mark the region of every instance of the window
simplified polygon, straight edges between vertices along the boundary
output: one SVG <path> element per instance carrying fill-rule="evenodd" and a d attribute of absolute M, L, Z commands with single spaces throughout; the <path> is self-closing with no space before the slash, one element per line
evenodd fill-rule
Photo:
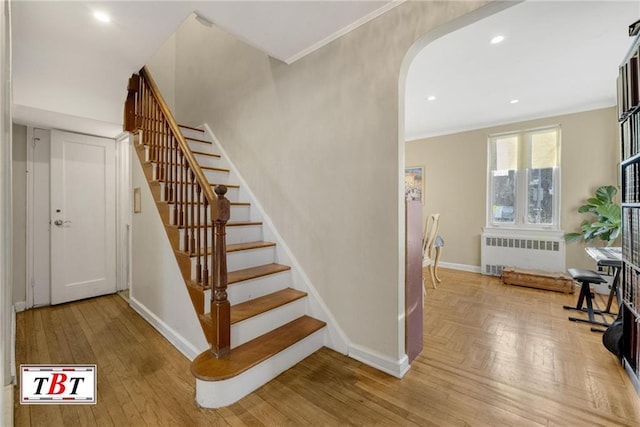
<path fill-rule="evenodd" d="M 559 171 L 560 129 L 558 126 L 489 136 L 488 200 L 488 226 L 522 228 L 542 228 L 559 229 Z"/>

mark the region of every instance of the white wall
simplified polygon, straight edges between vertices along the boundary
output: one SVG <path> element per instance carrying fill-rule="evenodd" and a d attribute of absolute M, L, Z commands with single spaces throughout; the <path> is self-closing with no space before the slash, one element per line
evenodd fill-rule
<path fill-rule="evenodd" d="M 160 48 L 151 58 L 146 64 L 150 71 L 153 78 L 160 90 L 162 96 L 173 114 L 175 115 L 175 74 L 176 66 L 175 59 L 176 39 L 174 33 Z"/>
<path fill-rule="evenodd" d="M 404 354 L 404 236 L 401 203 L 401 172 L 404 162 L 402 122 L 404 58 L 414 42 L 426 34 L 432 39 L 468 22 L 447 23 L 482 6 L 485 2 L 407 2 L 288 66 L 217 29 L 204 27 L 193 19 L 187 20 L 176 34 L 175 60 L 176 68 L 176 115 L 181 122 L 193 125 L 208 123 L 254 192 L 352 343 L 363 353 L 398 361 Z"/>
<path fill-rule="evenodd" d="M 141 212 L 132 214 L 132 281 L 130 289 L 131 306 L 153 325 L 184 354 L 191 359 L 209 347 L 206 340 L 189 296 L 170 244 L 137 155 L 132 153 L 132 185 L 141 189 Z"/>
<path fill-rule="evenodd" d="M 26 178 L 27 136 L 27 129 L 25 126 L 13 124 L 12 153 L 12 208 L 13 214 L 12 273 L 13 292 L 12 303 L 24 303 L 26 300 L 26 194 Z"/>
<path fill-rule="evenodd" d="M 2 16 L 0 20 L 0 153 L 0 388 L 0 408 L 2 412 L 0 416 L 0 424 L 9 426 L 13 424 L 11 397 L 12 393 L 12 364 L 14 352 L 12 337 L 12 323 L 13 311 L 12 307 L 11 260 L 11 220 L 12 212 L 11 193 L 12 177 L 11 170 L 12 150 L 11 93 L 7 88 L 11 88 L 11 79 L 10 2 L 5 1 L 2 5 Z"/>

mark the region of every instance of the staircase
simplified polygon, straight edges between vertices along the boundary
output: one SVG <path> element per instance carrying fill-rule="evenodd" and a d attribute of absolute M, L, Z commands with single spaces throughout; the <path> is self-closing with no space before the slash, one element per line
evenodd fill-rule
<path fill-rule="evenodd" d="M 191 370 L 196 379 L 196 400 L 203 407 L 219 407 L 231 404 L 270 380 L 323 346 L 325 338 L 325 323 L 310 316 L 307 292 L 296 288 L 290 266 L 278 263 L 277 243 L 263 240 L 264 225 L 230 170 L 228 161 L 218 151 L 212 137 L 201 129 L 177 125 L 147 70 L 143 69 L 129 81 L 129 93 L 125 107 L 125 130 L 133 132 L 135 148 L 200 325 L 211 347 L 193 360 Z"/>

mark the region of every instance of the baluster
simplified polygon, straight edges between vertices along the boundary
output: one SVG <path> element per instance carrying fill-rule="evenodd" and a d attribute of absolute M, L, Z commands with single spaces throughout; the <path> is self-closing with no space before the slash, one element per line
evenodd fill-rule
<path fill-rule="evenodd" d="M 211 351 L 212 355 L 218 359 L 226 357 L 230 351 L 230 304 L 227 297 L 227 288 L 228 282 L 226 258 L 226 224 L 230 216 L 230 202 L 225 196 L 227 189 L 225 185 L 219 185 L 214 188 L 217 196 L 216 206 L 217 214 L 214 220 L 214 213 L 212 205 L 212 224 L 215 231 L 212 235 L 214 252 L 212 282 L 211 307 L 211 316 L 214 321 L 214 326 L 212 334 Z"/>
<path fill-rule="evenodd" d="M 177 156 L 176 148 L 177 144 L 176 140 L 175 135 L 172 134 L 171 149 L 168 153 L 168 158 L 169 160 L 167 166 L 167 176 L 168 176 L 167 180 L 172 183 L 169 192 L 169 196 L 171 200 L 175 202 L 176 197 L 175 196 L 175 187 L 174 189 L 175 181 L 175 176 L 173 173 L 173 165 L 177 160 L 176 156 Z"/>
<path fill-rule="evenodd" d="M 182 151 L 179 146 L 179 143 L 177 135 L 175 135 L 175 146 L 173 151 L 175 158 L 175 163 L 174 161 L 173 166 L 172 175 L 174 180 L 177 181 L 179 176 L 179 172 L 178 170 L 179 164 L 178 157 L 178 153 L 182 154 Z M 173 194 L 174 198 L 177 198 L 177 194 Z"/>
<path fill-rule="evenodd" d="M 171 201 L 170 200 L 170 189 L 169 182 L 170 178 L 169 171 L 169 164 L 171 160 L 171 149 L 166 153 L 166 157 L 164 161 L 164 178 L 165 186 L 164 197 L 167 202 Z M 173 135 L 170 135 L 170 137 L 168 145 L 170 148 L 173 147 Z"/>
<path fill-rule="evenodd" d="M 143 115 L 144 119 L 144 128 L 145 141 L 149 147 L 149 159 L 153 161 L 153 148 L 151 144 L 151 141 L 149 129 L 149 91 L 147 85 L 145 88 L 145 95 L 144 93 L 145 102 Z"/>
<path fill-rule="evenodd" d="M 209 286 L 209 267 L 208 269 L 209 260 L 208 233 L 209 235 L 208 213 L 208 209 L 209 203 L 206 197 L 203 200 L 203 214 L 204 218 L 201 224 L 203 237 L 204 258 L 203 273 L 203 286 L 206 290 Z M 213 237 L 211 240 L 213 246 Z M 199 211 L 201 206 L 198 206 Z"/>
<path fill-rule="evenodd" d="M 145 118 L 146 116 L 146 125 L 145 132 L 147 135 L 147 141 L 149 145 L 152 154 L 151 158 L 152 162 L 157 160 L 156 155 L 156 151 L 153 143 L 151 123 L 151 94 L 149 90 L 147 90 L 146 101 L 147 106 L 146 107 Z"/>
<path fill-rule="evenodd" d="M 180 186 L 181 194 L 181 199 L 182 203 L 180 213 L 180 226 L 186 226 L 186 216 L 185 212 L 187 212 L 188 207 L 188 203 L 186 195 L 187 189 L 188 165 L 188 160 L 184 156 L 182 166 L 181 187 Z"/>
<path fill-rule="evenodd" d="M 149 111 L 150 119 L 149 117 L 150 132 L 150 136 L 152 141 L 152 145 L 154 148 L 154 161 L 158 163 L 159 157 L 159 148 L 157 144 L 155 124 L 155 100 L 150 90 L 149 101 Z"/>
<path fill-rule="evenodd" d="M 181 201 L 178 197 L 180 193 L 178 192 L 179 181 L 177 177 L 175 177 L 173 186 L 174 186 L 173 196 L 174 200 L 173 208 L 174 225 L 180 226 L 181 224 L 179 211 L 182 209 L 182 205 L 180 205 Z M 176 153 L 176 163 L 183 161 L 183 155 L 181 151 L 175 150 L 171 151 Z"/>
<path fill-rule="evenodd" d="M 162 150 L 161 141 L 160 121 L 159 119 L 160 115 L 160 111 L 159 106 L 157 102 L 154 97 L 154 103 L 153 101 L 154 110 L 153 108 L 154 114 L 153 124 L 154 130 L 154 140 L 157 147 L 158 155 L 158 163 L 162 162 L 161 161 Z"/>
<path fill-rule="evenodd" d="M 195 250 L 197 262 L 196 267 L 196 274 L 197 276 L 196 281 L 202 285 L 201 258 L 201 235 L 199 227 L 201 223 L 201 211 L 198 207 L 197 212 L 197 221 L 195 224 L 196 241 Z M 196 205 L 199 205 L 201 201 L 201 189 L 199 185 L 195 185 L 194 181 L 194 185 L 196 188 L 196 201 L 197 201 Z"/>
<path fill-rule="evenodd" d="M 169 139 L 167 133 L 167 124 L 163 119 L 162 124 L 162 151 L 160 157 L 160 170 L 163 181 L 167 182 L 167 157 L 169 153 Z"/>
<path fill-rule="evenodd" d="M 141 95 L 144 88 L 144 80 L 142 76 L 139 76 L 139 89 L 136 94 L 135 105 L 135 110 L 136 128 L 142 128 L 141 111 Z"/>
<path fill-rule="evenodd" d="M 190 169 L 190 182 L 191 198 L 190 196 L 191 207 L 190 211 L 191 213 L 190 223 L 191 231 L 190 239 L 188 243 L 190 249 L 190 253 L 194 254 L 196 245 L 195 238 L 195 231 L 196 233 L 195 224 L 195 208 L 199 209 L 199 205 L 196 205 L 195 196 L 195 173 Z"/>

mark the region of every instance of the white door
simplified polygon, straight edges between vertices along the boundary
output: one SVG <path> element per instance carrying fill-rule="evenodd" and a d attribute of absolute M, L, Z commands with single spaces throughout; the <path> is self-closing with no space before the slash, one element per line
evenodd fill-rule
<path fill-rule="evenodd" d="M 115 226 L 115 140 L 53 130 L 51 134 L 51 289 L 51 303 L 56 304 L 116 292 L 115 251 L 116 235 Z"/>

